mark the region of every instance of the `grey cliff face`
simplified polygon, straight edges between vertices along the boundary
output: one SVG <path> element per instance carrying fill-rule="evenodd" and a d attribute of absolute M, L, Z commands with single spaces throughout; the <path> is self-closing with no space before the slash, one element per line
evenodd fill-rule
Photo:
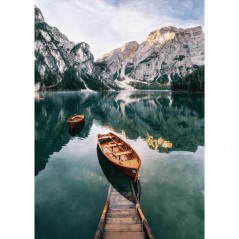
<path fill-rule="evenodd" d="M 166 82 L 170 82 L 171 78 L 176 74 L 182 76 L 193 71 L 196 67 L 204 64 L 204 34 L 200 26 L 192 28 L 184 29 L 168 26 L 154 31 L 149 34 L 145 41 L 140 44 L 136 42 L 131 42 L 127 43 L 121 48 L 116 49 L 106 54 L 101 58 L 97 60 L 97 64 L 105 64 L 104 70 L 100 72 L 101 78 L 106 78 L 113 74 L 116 83 L 121 80 L 127 79 L 129 81 L 140 81 L 160 83 L 161 77 L 167 78 Z"/>
<path fill-rule="evenodd" d="M 35 23 L 44 22 L 45 21 L 43 16 L 40 10 L 40 9 L 35 6 Z"/>
<path fill-rule="evenodd" d="M 81 78 L 82 75 L 87 74 L 92 75 L 94 68 L 94 58 L 92 54 L 89 49 L 89 45 L 83 42 L 76 44 L 72 42 L 55 27 L 49 26 L 44 20 L 44 18 L 40 10 L 35 6 L 35 82 L 39 89 L 42 90 L 52 88 L 65 88 L 62 84 L 63 79 L 67 80 L 64 74 L 70 69 L 71 69 L 79 82 L 81 82 L 81 88 L 87 88 L 84 82 Z"/>

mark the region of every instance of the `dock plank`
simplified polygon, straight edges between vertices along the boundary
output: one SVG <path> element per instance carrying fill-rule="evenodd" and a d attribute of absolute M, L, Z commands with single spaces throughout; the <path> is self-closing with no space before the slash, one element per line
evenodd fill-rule
<path fill-rule="evenodd" d="M 109 204 L 109 209 L 132 209 L 136 207 L 133 205 L 125 205 L 111 204 L 110 206 Z"/>
<path fill-rule="evenodd" d="M 108 218 L 106 219 L 106 223 L 110 223 L 117 224 L 119 223 L 124 224 L 140 224 L 140 219 L 136 217 L 134 217 L 130 216 L 132 217 L 122 218 L 123 217 L 119 218 Z"/>
<path fill-rule="evenodd" d="M 129 224 L 131 225 L 127 224 L 105 224 L 104 232 L 105 231 L 116 231 L 127 232 L 131 231 L 136 232 L 140 232 L 144 231 L 142 230 L 142 226 L 139 222 L 139 224 Z"/>
<path fill-rule="evenodd" d="M 131 208 L 126 210 L 111 208 L 113 209 L 109 209 L 108 211 L 109 215 L 110 213 L 113 214 L 135 214 L 136 213 L 136 209 L 135 208 Z"/>
<path fill-rule="evenodd" d="M 118 200 L 116 199 L 109 204 L 111 205 L 117 204 L 124 205 L 136 205 L 134 203 L 129 201 L 130 200 L 125 201 L 127 200 Z"/>
<path fill-rule="evenodd" d="M 111 198 L 111 202 L 110 203 L 118 202 L 117 203 L 119 202 L 120 204 L 120 202 L 131 203 L 129 204 L 133 203 L 129 200 L 125 198 L 122 198 L 114 196 L 114 197 Z"/>
<path fill-rule="evenodd" d="M 145 239 L 145 233 L 143 232 L 105 232 L 103 236 L 103 239 Z"/>
<path fill-rule="evenodd" d="M 106 217 L 106 219 L 111 218 L 131 218 L 129 217 L 133 218 L 137 218 L 137 215 L 133 214 L 128 214 L 130 213 L 126 214 L 128 213 L 120 214 L 112 213 L 114 214 L 110 213 L 108 213 Z"/>

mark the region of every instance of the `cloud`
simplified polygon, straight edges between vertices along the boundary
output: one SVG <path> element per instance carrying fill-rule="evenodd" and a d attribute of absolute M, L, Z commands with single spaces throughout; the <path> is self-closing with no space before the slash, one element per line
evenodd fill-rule
<path fill-rule="evenodd" d="M 151 31 L 166 26 L 172 25 L 172 26 L 185 28 L 203 24 L 203 7 L 198 0 L 153 0 L 149 1 L 143 0 L 133 0 L 129 1 L 123 0 L 119 1 L 115 0 L 96 0 L 92 1 L 82 0 L 36 0 L 36 5 L 40 8 L 47 23 L 56 27 L 72 41 L 76 42 L 83 41 L 87 42 L 90 46 L 92 52 L 96 58 L 113 49 L 120 47 L 126 42 L 135 40 L 141 43 Z"/>

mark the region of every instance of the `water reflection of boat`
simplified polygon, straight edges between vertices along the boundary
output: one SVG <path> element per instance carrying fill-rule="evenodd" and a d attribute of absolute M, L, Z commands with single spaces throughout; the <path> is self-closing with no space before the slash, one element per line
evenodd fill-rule
<path fill-rule="evenodd" d="M 161 137 L 157 139 L 154 139 L 154 137 L 149 135 L 147 132 L 147 135 L 146 142 L 149 147 L 155 149 L 153 150 L 158 150 L 159 147 L 166 148 L 164 149 L 172 148 L 173 145 L 172 142 L 168 141 Z"/>
<path fill-rule="evenodd" d="M 75 136 L 76 135 L 83 129 L 85 125 L 85 121 L 83 121 L 83 122 L 79 124 L 74 127 L 70 128 L 72 127 L 69 127 L 69 132 L 71 136 Z"/>
<path fill-rule="evenodd" d="M 84 115 L 76 114 L 74 114 L 74 115 L 68 118 L 66 122 L 67 122 L 70 128 L 73 129 L 77 126 L 83 123 L 84 123 L 85 119 Z"/>
<path fill-rule="evenodd" d="M 121 134 L 125 139 L 126 137 L 126 132 L 123 130 L 121 130 Z"/>
<path fill-rule="evenodd" d="M 98 143 L 99 147 L 104 155 L 108 160 L 109 162 L 115 166 L 123 173 L 129 177 L 134 181 L 132 182 L 136 182 L 138 178 L 139 169 L 141 165 L 141 159 L 132 147 L 116 135 L 112 133 L 107 133 L 109 134 L 98 134 Z"/>
<path fill-rule="evenodd" d="M 103 127 L 111 131 L 115 131 L 115 129 L 113 127 L 107 125 L 103 126 Z"/>
<path fill-rule="evenodd" d="M 162 145 L 162 147 L 167 148 L 172 148 L 172 142 L 168 141 L 164 141 Z"/>

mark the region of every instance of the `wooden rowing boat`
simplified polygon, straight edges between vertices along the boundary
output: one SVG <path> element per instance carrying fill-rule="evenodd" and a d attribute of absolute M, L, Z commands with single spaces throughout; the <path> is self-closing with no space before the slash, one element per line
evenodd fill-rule
<path fill-rule="evenodd" d="M 141 165 L 141 159 L 132 147 L 116 135 L 112 133 L 107 133 L 109 134 L 98 134 L 98 145 L 101 150 L 103 154 L 108 160 L 111 164 L 115 165 L 121 172 L 129 177 L 134 182 L 136 182 L 138 178 L 139 170 L 139 169 Z"/>
<path fill-rule="evenodd" d="M 80 125 L 81 124 L 85 122 L 85 118 L 84 115 L 76 114 L 72 115 L 74 116 L 69 117 L 66 121 L 68 124 L 71 130 L 75 128 L 75 127 Z"/>

